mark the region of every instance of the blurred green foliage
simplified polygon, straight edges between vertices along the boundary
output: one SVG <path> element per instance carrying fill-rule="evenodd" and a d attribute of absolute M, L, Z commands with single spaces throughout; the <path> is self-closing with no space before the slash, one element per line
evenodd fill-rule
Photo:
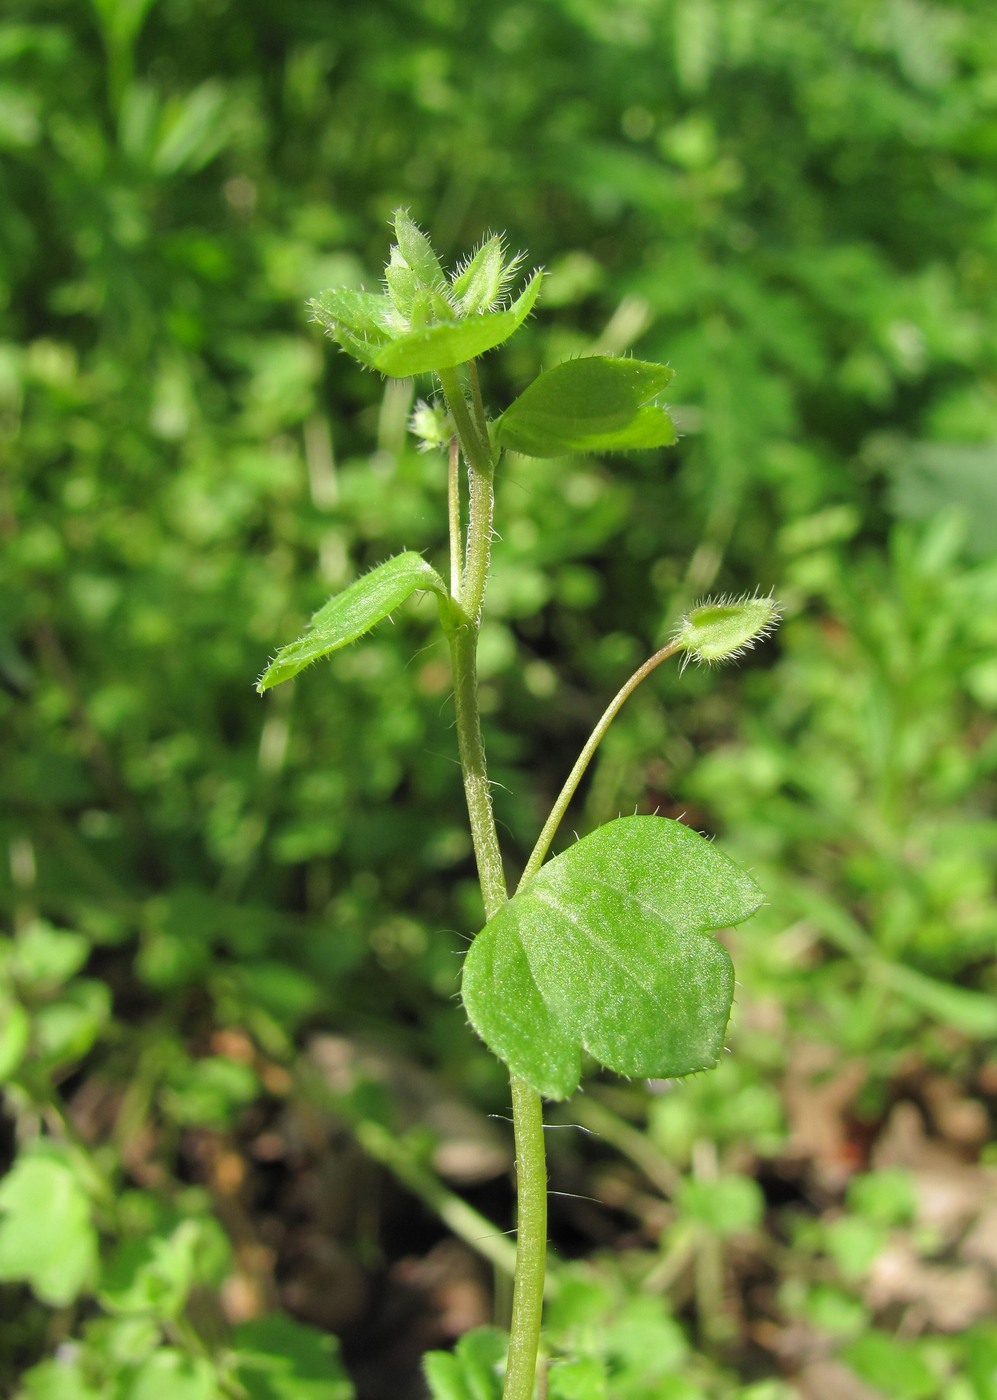
<path fill-rule="evenodd" d="M 367 6 L 215 0 L 7 0 L 0 23 L 0 737 L 2 747 L 0 1041 L 12 1164 L 0 1188 L 0 1273 L 17 1304 L 0 1365 L 0 1389 L 29 1399 L 169 1393 L 198 1400 L 238 1381 L 250 1395 L 308 1396 L 338 1372 L 296 1333 L 232 1340 L 240 1360 L 209 1363 L 171 1321 L 225 1273 L 222 1256 L 189 1241 L 211 1221 L 172 1173 L 183 1131 L 234 1122 L 260 1089 L 252 1066 L 208 1049 L 213 1028 L 244 1027 L 266 1054 L 288 1062 L 312 1025 L 369 1033 L 434 1067 L 479 1106 L 501 1105 L 501 1079 L 453 1006 L 463 932 L 481 921 L 452 750 L 445 657 L 418 610 L 265 703 L 251 689 L 265 661 L 333 591 L 401 548 L 437 553 L 445 537 L 443 463 L 405 442 L 411 393 L 326 352 L 305 319 L 305 299 L 381 265 L 391 209 L 406 204 L 451 259 L 496 225 L 550 273 L 543 307 L 506 360 L 483 365 L 490 401 L 507 403 L 539 369 L 578 351 L 627 352 L 672 364 L 679 449 L 620 462 L 507 461 L 482 659 L 487 738 L 511 860 L 524 859 L 546 807 L 608 696 L 702 590 L 774 587 L 787 607 L 777 661 L 656 679 L 608 738 L 577 827 L 656 806 L 717 831 L 769 892 L 769 906 L 738 941 L 743 1000 L 777 999 L 782 1029 L 740 1028 L 730 1099 L 696 1081 L 679 1109 L 652 1103 L 649 1133 L 681 1166 L 698 1137 L 777 1143 L 785 1037 L 801 1032 L 865 1059 L 873 1108 L 909 1046 L 959 1072 L 993 1033 L 997 586 L 997 226 L 992 202 L 997 161 L 997 10 L 980 0 L 551 0 L 545 4 L 386 0 Z M 128 1215 L 121 1139 L 77 1143 L 66 1104 L 91 1075 L 127 1091 L 128 1124 L 157 1123 L 165 1182 Z M 845 1352 L 852 1369 L 887 1395 L 934 1395 L 960 1359 L 871 1330 Z M 597 1397 L 643 1335 L 614 1281 L 590 1309 L 594 1339 L 563 1363 L 562 1394 Z M 969 1332 L 954 1400 L 990 1396 L 993 1333 Z M 744 1393 L 707 1378 L 666 1350 L 675 1395 Z M 53 1234 L 25 1253 L 24 1220 L 44 1216 Z M 63 1310 L 61 1360 L 37 1300 Z M 114 1304 L 159 1290 L 152 1319 Z M 876 1208 L 854 1201 L 865 1231 L 887 1229 Z M 162 1246 L 154 1265 L 133 1250 L 151 1232 Z M 639 1365 L 612 1394 L 644 1395 Z M 64 1238 L 70 1263 L 52 1273 L 48 1249 Z"/>

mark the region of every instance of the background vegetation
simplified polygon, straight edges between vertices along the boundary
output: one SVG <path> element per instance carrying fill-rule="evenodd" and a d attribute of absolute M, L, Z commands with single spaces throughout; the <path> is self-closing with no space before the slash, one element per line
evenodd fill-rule
<path fill-rule="evenodd" d="M 716 1074 L 668 1087 L 595 1080 L 550 1133 L 560 1291 L 550 1313 L 554 1369 L 563 1396 L 993 1400 L 997 1394 L 994 990 L 997 723 L 997 11 L 984 0 L 547 0 L 385 0 L 363 6 L 319 0 L 8 0 L 0 26 L 0 739 L 3 749 L 0 1070 L 7 1087 L 0 1145 L 0 1393 L 22 1400 L 349 1396 L 327 1334 L 337 1334 L 360 1400 L 421 1396 L 418 1355 L 503 1311 L 511 1194 L 505 1082 L 454 1003 L 463 939 L 480 921 L 452 740 L 446 659 L 418 612 L 262 702 L 251 687 L 267 658 L 331 592 L 402 546 L 437 554 L 445 541 L 444 468 L 405 442 L 409 395 L 333 354 L 303 317 L 306 296 L 377 273 L 393 207 L 406 205 L 454 260 L 496 226 L 551 272 L 541 311 L 507 357 L 484 362 L 490 401 L 504 403 L 541 367 L 578 351 L 635 351 L 674 365 L 678 449 L 615 461 L 506 463 L 483 661 L 488 746 L 509 853 L 522 861 L 580 743 L 617 685 L 703 590 L 773 587 L 787 606 L 781 637 L 740 672 L 663 674 L 636 697 L 608 741 L 574 823 L 579 833 L 636 805 L 716 833 L 768 891 L 770 904 L 731 940 L 741 980 L 728 1060 Z"/>

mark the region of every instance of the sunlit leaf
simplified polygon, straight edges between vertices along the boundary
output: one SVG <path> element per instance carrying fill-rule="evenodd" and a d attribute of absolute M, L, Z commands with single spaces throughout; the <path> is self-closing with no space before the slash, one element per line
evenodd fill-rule
<path fill-rule="evenodd" d="M 518 298 L 508 310 L 482 313 L 462 320 L 444 321 L 399 336 L 383 346 L 373 358 L 372 365 L 388 376 L 402 377 L 453 367 L 486 352 L 508 339 L 528 317 L 539 292 L 542 274 L 536 273 Z"/>
<path fill-rule="evenodd" d="M 390 559 L 356 581 L 343 592 L 333 597 L 313 616 L 301 637 L 281 650 L 257 683 L 257 689 L 262 692 L 281 682 L 291 678 L 310 664 L 355 640 L 385 618 L 414 592 L 422 590 L 435 592 L 441 600 L 448 600 L 447 590 L 438 573 L 417 553 L 410 551 Z"/>
<path fill-rule="evenodd" d="M 673 377 L 671 368 L 629 359 L 596 356 L 571 360 L 541 374 L 502 415 L 497 424 L 498 440 L 503 446 L 533 457 L 555 457 L 573 452 L 618 451 L 673 445 L 677 438 L 674 425 L 666 410 L 653 402 Z"/>
<path fill-rule="evenodd" d="M 29 1283 L 40 1300 L 58 1308 L 71 1303 L 94 1282 L 98 1261 L 96 1231 L 92 1223 L 90 1203 L 76 1173 L 67 1161 L 42 1149 L 22 1153 L 0 1184 L 0 1281 L 21 1281 Z"/>
<path fill-rule="evenodd" d="M 366 365 L 373 366 L 377 351 L 390 340 L 396 314 L 388 297 L 379 294 L 340 288 L 325 291 L 310 301 L 309 306 L 313 319 L 321 325 L 327 334 L 349 353 Z"/>
<path fill-rule="evenodd" d="M 727 952 L 705 932 L 740 922 L 756 910 L 763 897 L 754 882 L 704 838 L 679 822 L 655 817 L 629 817 L 611 822 L 552 860 L 507 903 L 474 940 L 465 960 L 462 995 L 471 1022 L 489 1047 L 519 1077 L 550 1098 L 565 1098 L 578 1086 L 583 1050 L 609 1069 L 631 1076 L 672 1077 L 714 1066 L 721 1051 L 733 994 L 733 969 Z"/>
<path fill-rule="evenodd" d="M 406 265 L 410 268 L 418 283 L 427 288 L 443 289 L 445 282 L 444 272 L 428 238 L 404 209 L 395 210 L 393 218 L 397 250 Z"/>

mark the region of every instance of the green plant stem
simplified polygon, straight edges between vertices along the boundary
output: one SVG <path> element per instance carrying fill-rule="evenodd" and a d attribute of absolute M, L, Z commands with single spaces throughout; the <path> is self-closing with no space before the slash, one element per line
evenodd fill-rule
<path fill-rule="evenodd" d="M 450 633 L 458 746 L 486 920 L 491 919 L 508 897 L 492 807 L 478 705 L 476 662 L 477 641 L 489 563 L 494 509 L 494 464 L 473 364 L 469 367 L 476 414 L 471 414 L 456 370 L 441 371 L 439 375 L 468 466 L 469 492 L 465 561 L 459 599 L 466 621 Z M 510 1079 L 516 1152 L 518 1210 L 515 1278 L 504 1400 L 531 1400 L 540 1340 L 547 1243 L 547 1180 L 541 1096 L 516 1078 Z"/>
<path fill-rule="evenodd" d="M 506 1379 L 503 1400 L 531 1400 L 540 1340 L 546 1261 L 547 1227 L 547 1178 L 541 1095 L 514 1076 L 511 1081 L 516 1154 L 517 1188 L 517 1255 Z"/>
<path fill-rule="evenodd" d="M 448 482 L 448 503 L 451 593 L 455 600 L 459 599 L 462 586 L 462 552 L 460 490 L 459 486 L 460 464 L 460 444 L 456 434 L 451 440 L 449 447 Z"/>
<path fill-rule="evenodd" d="M 647 660 L 628 680 L 609 704 L 590 735 L 557 798 L 524 870 L 519 887 L 535 875 L 542 865 L 554 836 L 573 797 L 579 783 L 593 756 L 615 717 L 627 699 L 646 677 L 664 661 L 681 649 L 679 642 L 671 641 Z"/>
<path fill-rule="evenodd" d="M 464 573 L 459 601 L 476 631 L 480 621 L 489 565 L 494 507 L 493 477 L 494 464 L 487 434 L 483 438 L 472 416 L 457 370 L 439 370 L 439 378 L 460 439 L 461 448 L 468 466 L 469 490 L 468 519 Z"/>
<path fill-rule="evenodd" d="M 476 654 L 477 628 L 469 622 L 457 627 L 449 636 L 453 678 L 458 748 L 473 842 L 486 919 L 490 919 L 507 899 L 508 894 L 494 820 L 477 700 Z"/>

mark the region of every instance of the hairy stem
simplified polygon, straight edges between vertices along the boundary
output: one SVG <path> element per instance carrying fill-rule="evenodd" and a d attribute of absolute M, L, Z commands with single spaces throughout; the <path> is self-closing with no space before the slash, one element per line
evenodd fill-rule
<path fill-rule="evenodd" d="M 520 886 L 535 875 L 543 863 L 552 841 L 581 779 L 604 736 L 624 703 L 645 678 L 665 660 L 681 649 L 679 643 L 672 641 L 662 648 L 647 660 L 628 680 L 607 707 L 585 744 L 564 785 L 550 813 L 522 875 Z"/>
<path fill-rule="evenodd" d="M 440 371 L 440 379 L 468 466 L 469 492 L 465 558 L 458 596 L 466 621 L 450 634 L 458 744 L 468 811 L 486 919 L 492 918 L 508 897 L 491 801 L 478 704 L 476 664 L 477 642 L 489 564 L 494 508 L 494 463 L 473 363 L 469 368 L 474 402 L 473 417 L 456 370 Z M 516 1155 L 518 1213 L 515 1282 L 504 1400 L 531 1400 L 540 1339 L 547 1240 L 546 1166 L 541 1097 L 515 1077 L 511 1082 Z M 453 491 L 451 487 L 451 538 L 453 542 Z"/>
<path fill-rule="evenodd" d="M 541 1095 L 514 1077 L 511 1081 L 516 1153 L 517 1189 L 517 1255 L 506 1379 L 503 1400 L 531 1400 L 540 1339 L 546 1260 L 547 1224 L 547 1179 Z"/>
<path fill-rule="evenodd" d="M 507 899 L 508 895 L 493 814 L 477 700 L 476 652 L 477 628 L 466 622 L 449 635 L 453 677 L 458 747 L 473 842 L 486 919 L 490 919 Z"/>
<path fill-rule="evenodd" d="M 455 600 L 459 598 L 462 585 L 462 550 L 460 490 L 460 449 L 459 438 L 455 435 L 451 440 L 449 447 L 448 478 L 448 505 L 451 594 Z"/>

